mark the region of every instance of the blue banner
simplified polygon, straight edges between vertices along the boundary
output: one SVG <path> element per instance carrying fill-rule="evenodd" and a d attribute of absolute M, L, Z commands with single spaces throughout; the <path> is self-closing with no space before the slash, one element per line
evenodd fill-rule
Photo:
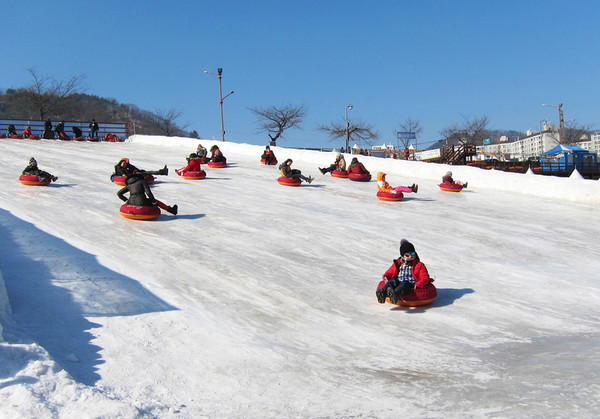
<path fill-rule="evenodd" d="M 413 132 L 397 132 L 397 138 L 401 140 L 412 140 L 416 139 L 416 134 Z"/>

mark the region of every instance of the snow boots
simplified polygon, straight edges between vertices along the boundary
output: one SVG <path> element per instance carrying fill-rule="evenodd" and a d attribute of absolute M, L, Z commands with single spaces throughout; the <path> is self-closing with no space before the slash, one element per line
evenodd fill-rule
<path fill-rule="evenodd" d="M 168 212 L 174 215 L 177 215 L 178 211 L 178 205 L 173 205 L 167 209 L 167 213 Z"/>
<path fill-rule="evenodd" d="M 51 176 L 52 181 L 55 182 L 57 181 L 58 177 L 56 176 Z"/>
<path fill-rule="evenodd" d="M 320 172 L 324 175 L 326 172 L 324 168 L 319 168 Z"/>
<path fill-rule="evenodd" d="M 309 176 L 307 180 L 307 181 L 309 184 L 313 182 L 312 181 L 315 179 L 311 176 Z"/>
<path fill-rule="evenodd" d="M 158 171 L 158 174 L 161 175 L 168 175 L 168 169 L 166 165 L 163 168 Z"/>
<path fill-rule="evenodd" d="M 380 288 L 379 287 L 376 291 L 376 294 L 378 302 L 382 304 L 385 303 L 386 297 L 386 287 L 384 286 Z"/>
<path fill-rule="evenodd" d="M 411 187 L 409 188 L 411 188 L 413 193 L 417 193 L 418 189 L 418 185 L 417 185 L 413 183 Z"/>

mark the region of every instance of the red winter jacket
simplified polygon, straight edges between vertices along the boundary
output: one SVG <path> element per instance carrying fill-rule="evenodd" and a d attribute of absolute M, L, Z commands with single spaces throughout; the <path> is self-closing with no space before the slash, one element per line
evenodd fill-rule
<path fill-rule="evenodd" d="M 351 164 L 348 168 L 347 170 L 349 174 L 369 174 L 370 172 L 366 169 L 362 163 L 357 163 L 359 164 Z"/>
<path fill-rule="evenodd" d="M 419 288 L 423 288 L 430 283 L 434 281 L 432 278 L 430 278 L 426 267 L 420 260 L 418 256 L 416 256 L 412 263 L 412 274 L 415 281 L 415 285 Z M 397 278 L 399 271 L 398 267 L 402 262 L 401 257 L 396 259 L 397 263 L 393 263 L 389 269 L 384 273 L 383 278 L 386 281 L 393 278 Z"/>
<path fill-rule="evenodd" d="M 176 172 L 181 175 L 182 174 L 186 172 L 192 172 L 201 171 L 201 166 L 200 159 L 190 159 L 188 165 L 177 170 Z"/>

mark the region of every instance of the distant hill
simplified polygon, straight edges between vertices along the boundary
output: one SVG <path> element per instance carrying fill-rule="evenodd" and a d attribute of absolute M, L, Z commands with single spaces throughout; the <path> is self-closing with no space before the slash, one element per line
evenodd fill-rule
<path fill-rule="evenodd" d="M 137 106 L 132 104 L 121 104 L 115 100 L 82 93 L 73 93 L 68 96 L 59 114 L 48 114 L 47 117 L 56 120 L 65 120 L 86 122 L 92 119 L 105 122 L 120 123 L 134 122 L 136 133 L 151 135 L 189 136 L 193 137 L 199 135 L 194 131 L 189 133 L 175 123 L 173 116 L 168 122 L 165 116 L 141 109 Z M 0 90 L 0 119 L 13 119 L 36 120 L 40 119 L 39 111 L 28 100 L 23 89 L 14 89 Z"/>

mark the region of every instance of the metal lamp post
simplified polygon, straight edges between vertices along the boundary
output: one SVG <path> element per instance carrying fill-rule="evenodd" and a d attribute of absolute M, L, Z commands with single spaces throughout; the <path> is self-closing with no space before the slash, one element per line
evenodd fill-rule
<path fill-rule="evenodd" d="M 346 153 L 348 153 L 349 147 L 349 139 L 350 135 L 349 130 L 348 111 L 353 109 L 353 105 L 349 105 L 345 107 L 345 111 L 346 131 Z"/>
<path fill-rule="evenodd" d="M 205 73 L 210 74 L 216 75 L 218 77 L 219 85 L 220 108 L 221 119 L 222 137 L 222 141 L 225 141 L 224 119 L 223 114 L 223 103 L 224 99 L 234 93 L 234 91 L 232 91 L 225 96 L 222 95 L 222 68 L 218 68 L 217 73 L 213 73 L 208 71 L 204 71 Z"/>

